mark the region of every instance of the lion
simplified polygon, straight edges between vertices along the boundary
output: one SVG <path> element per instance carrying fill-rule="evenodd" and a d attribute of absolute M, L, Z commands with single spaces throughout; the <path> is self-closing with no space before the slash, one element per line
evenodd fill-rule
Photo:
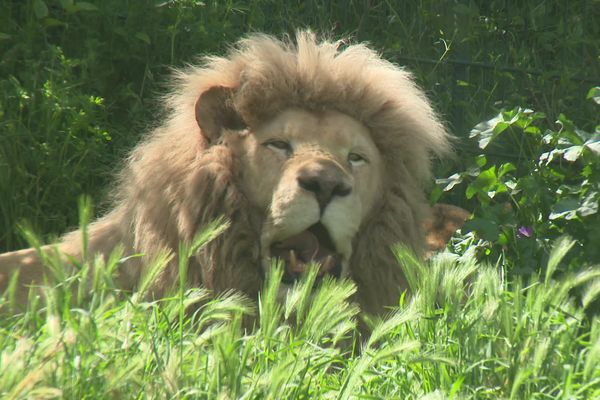
<path fill-rule="evenodd" d="M 319 274 L 352 279 L 357 285 L 356 300 L 367 313 L 380 314 L 386 306 L 395 305 L 408 284 L 391 248 L 400 242 L 421 255 L 426 248 L 423 227 L 430 211 L 424 190 L 431 177 L 431 158 L 449 153 L 449 135 L 421 89 L 415 83 L 410 73 L 383 59 L 367 45 L 317 39 L 311 31 L 299 31 L 295 41 L 256 33 L 239 41 L 225 57 L 205 57 L 200 66 L 190 66 L 175 73 L 171 94 L 165 97 L 167 119 L 135 146 L 118 177 L 112 210 L 89 226 L 88 257 L 107 256 L 118 245 L 124 246 L 126 254 L 143 254 L 139 257 L 129 257 L 119 269 L 117 281 L 124 290 L 134 290 L 150 260 L 166 250 L 174 255 L 153 288 L 154 296 L 160 296 L 178 281 L 177 244 L 191 241 L 196 231 L 222 215 L 231 223 L 225 232 L 202 248 L 190 261 L 187 279 L 189 286 L 203 286 L 216 293 L 234 289 L 256 297 L 273 259 L 280 259 L 284 270 L 282 286 L 292 285 L 310 263 L 320 264 Z M 47 273 L 34 248 L 0 255 L 0 289 L 5 288 L 11 274 L 19 270 L 17 298 L 25 302 L 28 285 L 43 282 Z M 79 231 L 65 235 L 57 246 L 69 261 L 83 259 Z"/>

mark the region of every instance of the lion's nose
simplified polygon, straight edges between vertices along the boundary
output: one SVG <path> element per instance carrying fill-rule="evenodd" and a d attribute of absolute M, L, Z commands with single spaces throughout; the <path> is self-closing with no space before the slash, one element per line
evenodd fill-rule
<path fill-rule="evenodd" d="M 319 161 L 304 165 L 298 172 L 297 179 L 299 186 L 303 189 L 314 193 L 322 213 L 334 196 L 344 197 L 350 194 L 352 190 L 351 180 L 347 173 L 339 166 L 332 161 L 328 160 L 319 160 Z"/>

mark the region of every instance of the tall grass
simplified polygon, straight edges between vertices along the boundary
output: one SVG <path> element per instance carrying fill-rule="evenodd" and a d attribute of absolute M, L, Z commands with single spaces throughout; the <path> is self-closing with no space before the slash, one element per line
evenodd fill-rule
<path fill-rule="evenodd" d="M 371 319 L 370 333 L 357 340 L 357 322 L 362 316 L 351 300 L 356 288 L 352 282 L 325 280 L 313 291 L 317 269 L 312 269 L 290 290 L 284 302 L 277 300 L 282 270 L 275 265 L 257 302 L 238 293 L 226 293 L 214 298 L 204 289 L 187 287 L 184 279 L 163 299 L 151 300 L 146 292 L 171 255 L 166 254 L 156 260 L 136 294 L 123 295 L 112 283 L 123 253 L 118 249 L 105 263 L 99 258 L 83 265 L 59 284 L 34 290 L 26 310 L 12 317 L 6 312 L 0 321 L 0 398 L 240 398 L 247 399 L 340 398 L 516 399 L 545 398 L 591 399 L 600 397 L 600 325 L 597 318 L 586 315 L 585 307 L 597 294 L 600 270 L 594 267 L 572 275 L 555 277 L 552 272 L 573 243 L 564 238 L 556 243 L 544 276 L 536 275 L 527 280 L 506 281 L 493 266 L 477 265 L 470 250 L 462 256 L 441 254 L 426 266 L 401 249 L 397 249 L 398 258 L 409 278 L 412 295 L 403 296 L 397 307 L 381 320 Z M 184 277 L 189 257 L 223 229 L 222 223 L 213 224 L 180 250 L 180 272 Z M 588 286 L 583 306 L 570 295 L 572 288 Z M 0 299 L 0 311 L 10 308 L 10 292 Z M 60 263 L 60 258 L 49 257 L 48 263 Z"/>

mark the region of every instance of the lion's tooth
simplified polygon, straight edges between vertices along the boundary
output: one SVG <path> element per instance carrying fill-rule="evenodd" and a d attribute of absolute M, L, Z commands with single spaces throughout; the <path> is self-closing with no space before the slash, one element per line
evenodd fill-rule
<path fill-rule="evenodd" d="M 328 255 L 323 262 L 319 272 L 319 275 L 323 275 L 329 272 L 329 270 L 333 267 L 334 259 L 331 255 Z"/>
<path fill-rule="evenodd" d="M 311 241 L 312 239 L 312 243 L 314 246 L 314 251 L 310 258 L 312 260 L 316 260 L 318 254 L 320 250 L 320 243 L 318 239 L 314 236 L 312 236 Z"/>
<path fill-rule="evenodd" d="M 296 272 L 301 272 L 301 268 L 299 267 L 297 257 L 294 250 L 292 248 L 290 251 L 290 267 L 291 271 Z"/>

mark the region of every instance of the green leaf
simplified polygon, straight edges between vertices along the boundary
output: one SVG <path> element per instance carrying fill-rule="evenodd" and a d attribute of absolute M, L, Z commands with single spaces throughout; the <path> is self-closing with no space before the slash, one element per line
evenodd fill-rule
<path fill-rule="evenodd" d="M 91 3 L 87 2 L 77 2 L 75 5 L 78 10 L 87 11 L 97 11 L 98 9 L 99 8 L 95 5 Z"/>
<path fill-rule="evenodd" d="M 583 151 L 583 146 L 572 146 L 564 150 L 563 157 L 566 161 L 574 162 L 582 155 Z"/>
<path fill-rule="evenodd" d="M 46 18 L 43 22 L 46 27 L 52 27 L 61 26 L 65 26 L 66 24 L 62 21 L 59 20 L 55 18 Z"/>
<path fill-rule="evenodd" d="M 139 32 L 135 34 L 135 37 L 147 44 L 149 45 L 151 44 L 151 40 L 149 36 L 145 33 L 143 32 Z"/>
<path fill-rule="evenodd" d="M 571 197 L 562 199 L 553 206 L 552 211 L 549 216 L 550 220 L 562 219 L 569 220 L 575 219 L 577 216 L 577 211 L 580 205 L 578 199 Z"/>
<path fill-rule="evenodd" d="M 541 133 L 540 129 L 538 127 L 531 125 L 524 129 L 524 131 L 525 133 L 532 134 L 536 136 L 540 135 Z"/>
<path fill-rule="evenodd" d="M 534 121 L 545 116 L 541 113 L 536 113 L 529 109 L 522 109 L 519 107 L 511 110 L 501 112 L 490 120 L 479 123 L 473 128 L 469 134 L 469 138 L 477 138 L 480 149 L 485 149 L 489 144 L 493 140 L 513 124 L 522 129 L 529 129 L 525 132 L 539 135 L 541 131 L 536 127 L 527 127 Z"/>
<path fill-rule="evenodd" d="M 33 9 L 35 16 L 39 19 L 45 18 L 48 14 L 48 9 L 46 5 L 43 0 L 34 0 L 33 3 Z"/>
<path fill-rule="evenodd" d="M 554 149 L 549 152 L 545 152 L 540 155 L 538 161 L 539 159 L 539 162 L 545 165 L 549 165 L 556 157 L 561 157 L 564 152 L 564 150 Z"/>
<path fill-rule="evenodd" d="M 505 175 L 505 174 L 509 172 L 516 171 L 516 169 L 515 165 L 509 162 L 510 163 L 505 163 L 501 165 L 498 172 L 498 176 L 501 177 Z"/>
<path fill-rule="evenodd" d="M 598 104 L 600 104 L 600 87 L 596 86 L 597 87 L 592 87 L 589 91 L 586 98 L 592 100 Z"/>
<path fill-rule="evenodd" d="M 436 185 L 432 188 L 430 193 L 429 198 L 430 203 L 434 204 L 438 202 L 441 197 L 443 193 L 443 191 L 441 187 Z M 1 119 L 1 115 L 0 113 L 0 117 Z"/>
<path fill-rule="evenodd" d="M 495 136 L 501 133 L 507 129 L 510 125 L 510 123 L 504 122 L 498 122 L 494 127 L 493 129 L 494 135 Z"/>
<path fill-rule="evenodd" d="M 506 188 L 499 184 L 496 174 L 496 167 L 493 166 L 488 169 L 481 172 L 471 184 L 469 184 L 465 192 L 466 197 L 469 199 L 476 195 L 480 195 L 479 200 L 484 201 L 494 197 L 497 191 L 506 191 Z"/>
<path fill-rule="evenodd" d="M 124 37 L 127 37 L 128 35 L 127 31 L 122 27 L 121 26 L 117 26 L 113 28 L 113 31 L 114 33 Z"/>
<path fill-rule="evenodd" d="M 485 155 L 479 155 L 478 157 L 477 155 L 476 162 L 477 166 L 481 168 L 485 166 L 487 162 L 487 157 L 486 159 Z"/>
<path fill-rule="evenodd" d="M 449 177 L 444 179 L 438 179 L 436 180 L 436 184 L 441 186 L 444 185 L 443 190 L 444 191 L 449 191 L 456 186 L 456 185 L 461 183 L 463 179 L 461 175 L 459 174 L 454 174 Z"/>
<path fill-rule="evenodd" d="M 585 197 L 577 211 L 579 212 L 577 213 L 583 217 L 598 213 L 600 195 L 596 192 L 592 191 Z"/>
<path fill-rule="evenodd" d="M 485 149 L 494 136 L 494 129 L 497 124 L 503 121 L 503 116 L 500 114 L 487 121 L 482 122 L 478 124 L 473 128 L 469 134 L 469 137 L 472 138 L 477 139 L 480 148 Z"/>
<path fill-rule="evenodd" d="M 479 190 L 477 191 L 482 191 L 486 192 L 492 190 L 496 186 L 498 182 L 496 174 L 496 166 L 493 166 L 488 169 L 481 172 L 477 177 L 469 186 Z"/>
<path fill-rule="evenodd" d="M 499 237 L 500 229 L 497 222 L 491 220 L 480 218 L 473 218 L 473 219 L 466 221 L 461 230 L 466 233 L 473 231 L 477 232 L 483 239 L 490 241 L 496 241 Z"/>
<path fill-rule="evenodd" d="M 594 155 L 599 156 L 600 156 L 600 138 L 596 138 L 598 139 L 591 139 L 585 142 L 584 146 L 591 151 Z"/>
<path fill-rule="evenodd" d="M 479 191 L 475 188 L 469 185 L 466 190 L 465 193 L 466 198 L 469 199 L 473 198 L 478 192 Z"/>

